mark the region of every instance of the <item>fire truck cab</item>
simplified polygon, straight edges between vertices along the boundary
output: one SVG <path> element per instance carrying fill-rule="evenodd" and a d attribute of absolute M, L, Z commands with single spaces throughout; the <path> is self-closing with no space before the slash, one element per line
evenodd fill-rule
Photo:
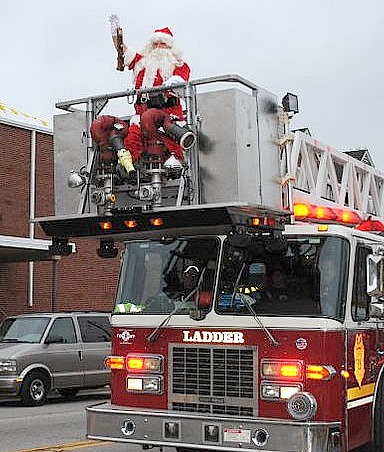
<path fill-rule="evenodd" d="M 122 262 L 112 322 L 112 351 L 105 364 L 111 369 L 111 401 L 87 408 L 87 437 L 93 439 L 139 444 L 145 448 L 171 446 L 179 451 L 198 450 L 293 452 L 346 452 L 369 443 L 376 452 L 384 450 L 383 390 L 384 333 L 383 217 L 384 174 L 369 165 L 317 141 L 303 131 L 290 131 L 290 118 L 298 111 L 295 96 L 287 94 L 280 105 L 275 95 L 233 74 L 180 84 L 188 127 L 196 133 L 197 141 L 180 164 L 138 164 L 135 184 L 120 183 L 114 162 L 102 162 L 88 132 L 109 98 L 136 96 L 137 90 L 70 101 L 57 105 L 70 112 L 73 105 L 86 104 L 86 112 L 67 113 L 57 120 L 56 154 L 62 157 L 70 139 L 82 170 L 74 175 L 81 188 L 78 211 L 37 220 L 53 241 L 52 252 L 66 255 L 68 239 L 92 237 L 100 241 L 100 258 L 115 258 L 120 253 Z M 73 132 L 80 120 L 89 140 L 85 146 L 73 141 Z M 56 184 L 62 184 L 63 170 L 70 170 L 66 154 L 59 163 Z M 73 200 L 64 187 L 58 187 L 66 209 Z"/>

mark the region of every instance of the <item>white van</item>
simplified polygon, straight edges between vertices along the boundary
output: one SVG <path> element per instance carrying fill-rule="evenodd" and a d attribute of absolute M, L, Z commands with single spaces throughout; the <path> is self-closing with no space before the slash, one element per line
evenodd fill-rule
<path fill-rule="evenodd" d="M 0 397 L 18 396 L 25 405 L 40 405 L 45 402 L 49 391 L 56 390 L 63 396 L 67 398 L 73 397 L 80 389 L 97 388 L 110 384 L 110 371 L 104 365 L 105 358 L 110 354 L 111 342 L 110 316 L 106 313 L 96 312 L 61 312 L 59 313 L 42 313 L 28 314 L 8 317 L 4 319 L 0 326 Z"/>

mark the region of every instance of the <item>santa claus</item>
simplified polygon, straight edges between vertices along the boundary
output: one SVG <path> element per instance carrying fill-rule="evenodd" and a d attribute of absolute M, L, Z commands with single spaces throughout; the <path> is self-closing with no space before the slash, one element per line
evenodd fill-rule
<path fill-rule="evenodd" d="M 188 81 L 190 76 L 190 67 L 181 58 L 182 53 L 176 45 L 172 32 L 168 27 L 153 31 L 144 49 L 139 53 L 129 46 L 122 44 L 124 55 L 124 65 L 133 72 L 133 84 L 136 89 L 156 87 L 162 85 L 168 88 L 175 84 Z M 138 96 L 135 102 L 137 117 L 132 118 L 128 133 L 124 140 L 125 149 L 119 150 L 118 154 L 120 164 L 129 172 L 134 170 L 132 163 L 139 159 L 148 146 L 145 125 L 156 120 L 156 125 L 165 126 L 169 125 L 169 119 L 183 121 L 183 109 L 179 98 L 170 91 L 165 91 Z M 181 145 L 175 142 L 170 131 L 169 136 L 161 134 L 161 141 L 169 154 L 174 154 L 179 160 L 183 160 L 183 150 Z M 116 49 L 118 49 L 117 31 L 120 27 L 117 15 L 111 15 L 110 19 L 112 36 Z M 153 142 L 158 141 L 159 136 L 151 136 Z M 158 109 L 154 116 L 150 114 L 154 109 Z M 153 128 L 148 128 L 148 133 L 152 133 Z"/>

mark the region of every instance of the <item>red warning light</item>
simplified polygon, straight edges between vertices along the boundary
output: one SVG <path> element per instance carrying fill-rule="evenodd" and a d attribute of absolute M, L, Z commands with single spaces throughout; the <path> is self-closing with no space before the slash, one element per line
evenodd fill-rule
<path fill-rule="evenodd" d="M 368 231 L 383 232 L 384 230 L 384 224 L 378 220 L 368 219 L 357 226 L 356 229 L 357 229 L 361 231 Z"/>

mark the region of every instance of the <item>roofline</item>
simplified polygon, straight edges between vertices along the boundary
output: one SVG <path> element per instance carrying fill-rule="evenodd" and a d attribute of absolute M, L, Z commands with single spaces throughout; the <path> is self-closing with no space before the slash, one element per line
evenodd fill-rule
<path fill-rule="evenodd" d="M 48 246 L 52 244 L 50 240 L 42 239 L 34 239 L 26 237 L 8 236 L 4 235 L 0 235 L 0 245 L 15 248 L 26 247 L 30 249 L 41 250 L 48 251 Z"/>
<path fill-rule="evenodd" d="M 11 126 L 25 129 L 30 130 L 32 130 L 50 135 L 53 135 L 53 129 L 50 128 L 46 128 L 37 126 L 30 123 L 25 123 L 12 120 L 5 118 L 0 116 L 0 123 Z"/>
<path fill-rule="evenodd" d="M 46 261 L 55 259 L 51 250 L 52 240 L 24 237 L 0 235 L 0 263 L 11 263 L 33 261 Z M 76 246 L 74 243 L 70 243 L 72 253 L 76 253 Z"/>

